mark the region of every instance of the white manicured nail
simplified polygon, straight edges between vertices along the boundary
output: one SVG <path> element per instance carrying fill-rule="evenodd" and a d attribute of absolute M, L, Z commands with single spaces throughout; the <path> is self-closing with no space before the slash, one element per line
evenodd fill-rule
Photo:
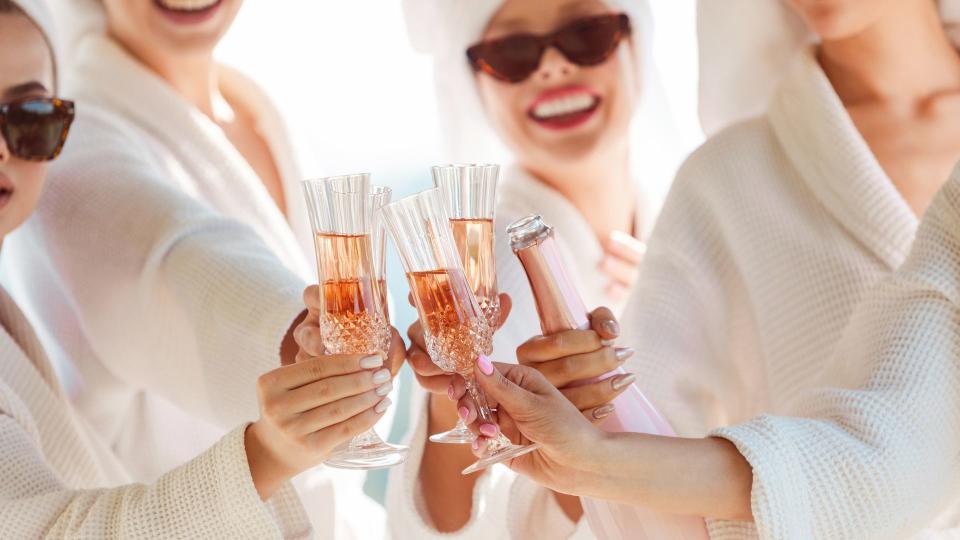
<path fill-rule="evenodd" d="M 390 380 L 391 376 L 390 371 L 386 369 L 382 369 L 374 373 L 372 379 L 374 384 L 381 384 L 386 382 Z"/>
<path fill-rule="evenodd" d="M 378 387 L 377 386 L 375 393 L 380 396 L 385 396 L 391 392 L 393 388 L 392 382 L 388 382 Z"/>
<path fill-rule="evenodd" d="M 388 408 L 391 403 L 390 398 L 385 398 L 377 404 L 374 409 L 376 413 L 382 413 Z"/>
<path fill-rule="evenodd" d="M 379 355 L 373 355 L 361 359 L 359 364 L 362 369 L 370 369 L 379 367 L 383 365 L 383 358 Z"/>

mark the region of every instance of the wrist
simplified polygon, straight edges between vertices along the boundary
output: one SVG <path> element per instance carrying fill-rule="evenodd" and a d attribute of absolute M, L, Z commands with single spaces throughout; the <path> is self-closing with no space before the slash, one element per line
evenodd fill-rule
<path fill-rule="evenodd" d="M 299 472 L 296 468 L 286 464 L 266 442 L 268 438 L 263 435 L 263 426 L 259 421 L 248 425 L 244 435 L 244 446 L 249 470 L 255 487 L 262 500 L 266 501 L 278 490 L 280 486 Z"/>

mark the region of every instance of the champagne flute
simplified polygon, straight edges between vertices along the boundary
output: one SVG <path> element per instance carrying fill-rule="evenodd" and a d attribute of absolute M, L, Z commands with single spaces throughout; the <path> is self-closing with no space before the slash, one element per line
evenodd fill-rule
<path fill-rule="evenodd" d="M 372 242 L 373 206 L 368 173 L 304 181 L 303 185 L 314 233 L 318 270 L 321 287 L 319 324 L 324 345 L 327 351 L 334 354 L 388 354 L 391 338 L 390 326 L 385 316 L 386 308 L 375 284 Z M 324 463 L 333 467 L 351 469 L 375 469 L 398 465 L 406 459 L 408 448 L 386 443 L 371 429 L 336 449 Z"/>
<path fill-rule="evenodd" d="M 384 186 L 370 186 L 370 200 L 372 207 L 373 217 L 371 240 L 373 257 L 373 278 L 379 294 L 384 316 L 388 326 L 390 321 L 388 299 L 388 289 L 386 283 L 386 231 L 381 212 L 381 208 L 390 202 L 392 197 L 392 189 Z"/>
<path fill-rule="evenodd" d="M 455 244 L 441 194 L 438 189 L 432 189 L 387 205 L 382 210 L 388 228 L 400 253 L 423 329 L 428 352 L 433 362 L 444 371 L 461 375 L 465 379 L 467 391 L 476 404 L 479 418 L 486 423 L 495 423 L 485 396 L 475 379 L 474 366 L 490 337 L 492 331 L 467 281 Z M 486 454 L 463 472 L 467 474 L 483 469 L 493 464 L 520 456 L 536 449 L 536 445 L 519 446 L 514 444 L 501 433 L 487 445 Z"/>
<path fill-rule="evenodd" d="M 494 253 L 494 232 L 493 223 L 496 199 L 496 189 L 500 166 L 491 164 L 477 165 L 456 165 L 434 166 L 432 170 L 433 181 L 442 194 L 449 217 L 455 245 L 463 265 L 466 278 L 491 329 L 488 340 L 481 344 L 485 355 L 493 354 L 493 335 L 500 320 L 500 305 L 497 283 Z M 452 430 L 429 436 L 433 443 L 470 444 L 475 438 L 461 418 Z"/>

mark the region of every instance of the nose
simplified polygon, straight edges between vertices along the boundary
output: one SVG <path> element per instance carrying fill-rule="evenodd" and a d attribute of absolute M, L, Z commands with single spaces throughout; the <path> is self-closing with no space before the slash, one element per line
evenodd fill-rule
<path fill-rule="evenodd" d="M 546 83 L 561 80 L 572 75 L 576 70 L 576 66 L 567 59 L 559 50 L 554 47 L 548 47 L 543 56 L 535 76 L 538 81 Z"/>

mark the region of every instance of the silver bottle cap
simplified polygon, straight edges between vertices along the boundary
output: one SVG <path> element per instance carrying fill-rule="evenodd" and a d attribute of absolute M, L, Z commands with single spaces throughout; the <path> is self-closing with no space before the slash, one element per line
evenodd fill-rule
<path fill-rule="evenodd" d="M 507 227 L 507 234 L 509 235 L 512 249 L 517 250 L 525 248 L 537 243 L 552 233 L 553 229 L 544 222 L 542 216 L 538 215 L 529 215 L 514 222 Z"/>

